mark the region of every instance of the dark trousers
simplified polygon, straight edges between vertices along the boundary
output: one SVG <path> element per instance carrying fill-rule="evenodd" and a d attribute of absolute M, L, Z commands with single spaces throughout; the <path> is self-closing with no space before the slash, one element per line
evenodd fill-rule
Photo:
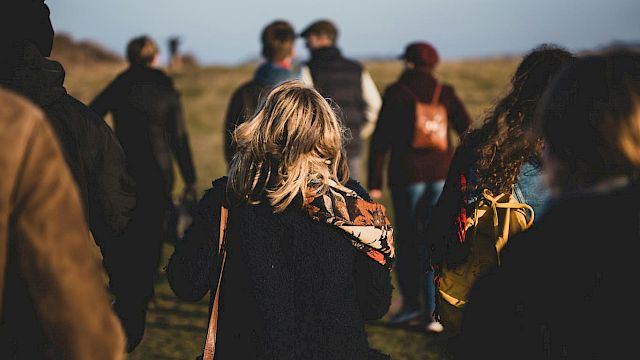
<path fill-rule="evenodd" d="M 426 222 L 442 191 L 445 181 L 436 181 L 432 182 L 423 182 L 399 186 L 392 186 L 391 191 L 394 210 L 396 257 L 395 269 L 402 298 L 403 309 L 424 309 L 426 314 L 432 314 L 435 309 L 436 294 L 433 279 L 433 272 L 429 266 L 429 256 L 427 246 L 427 241 L 424 237 L 424 229 Z M 423 293 L 423 302 L 419 301 Z"/>
<path fill-rule="evenodd" d="M 120 259 L 128 264 L 120 268 L 127 273 L 117 277 L 121 280 L 116 284 L 112 284 L 112 289 L 116 295 L 115 312 L 120 318 L 128 340 L 128 350 L 132 351 L 140 342 L 144 333 L 148 303 L 154 297 L 154 287 L 158 274 L 162 252 L 162 247 L 167 235 L 167 218 L 171 204 L 170 197 L 162 185 L 146 183 L 147 186 L 138 186 L 136 205 L 133 212 L 131 221 L 124 236 L 121 254 L 126 254 Z"/>
<path fill-rule="evenodd" d="M 155 280 L 157 280 L 162 252 L 162 247 L 168 238 L 167 229 L 169 209 L 171 205 L 170 195 L 163 192 L 158 192 L 154 194 L 143 194 L 140 198 L 139 203 L 134 214 L 134 221 L 138 221 L 138 228 L 135 232 L 137 236 L 135 243 L 136 252 L 140 255 L 140 275 L 146 289 L 144 299 L 148 302 L 153 297 Z"/>

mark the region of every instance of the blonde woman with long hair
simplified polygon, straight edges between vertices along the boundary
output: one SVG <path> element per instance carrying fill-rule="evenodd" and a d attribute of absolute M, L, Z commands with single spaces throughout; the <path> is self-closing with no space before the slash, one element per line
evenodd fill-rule
<path fill-rule="evenodd" d="M 383 359 L 389 357 L 369 348 L 364 326 L 366 320 L 380 318 L 387 312 L 391 297 L 390 270 L 394 258 L 392 229 L 381 205 L 373 202 L 356 182 L 349 180 L 344 149 L 344 128 L 327 101 L 317 92 L 296 81 L 287 81 L 273 89 L 256 115 L 235 130 L 233 136 L 237 151 L 231 163 L 228 177 L 217 179 L 200 201 L 198 213 L 183 242 L 179 243 L 170 260 L 167 271 L 170 285 L 177 296 L 184 300 L 199 301 L 209 290 L 213 300 L 217 289 L 222 259 L 225 259 L 220 285 L 215 352 L 215 359 Z M 222 205 L 229 210 L 222 251 L 218 249 Z"/>

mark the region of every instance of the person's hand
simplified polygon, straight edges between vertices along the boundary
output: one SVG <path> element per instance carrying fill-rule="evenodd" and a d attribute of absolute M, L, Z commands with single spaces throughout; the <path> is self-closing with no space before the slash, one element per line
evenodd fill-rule
<path fill-rule="evenodd" d="M 369 192 L 369 196 L 374 200 L 378 200 L 382 198 L 382 191 L 379 189 L 371 189 Z"/>
<path fill-rule="evenodd" d="M 182 196 L 185 200 L 197 201 L 197 192 L 196 185 L 194 184 L 187 184 L 189 185 L 185 185 L 185 187 Z"/>

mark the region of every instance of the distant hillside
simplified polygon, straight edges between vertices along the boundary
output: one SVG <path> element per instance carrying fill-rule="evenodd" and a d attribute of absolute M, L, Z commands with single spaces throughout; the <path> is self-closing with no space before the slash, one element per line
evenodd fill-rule
<path fill-rule="evenodd" d="M 69 34 L 61 33 L 55 36 L 51 58 L 59 61 L 65 65 L 84 65 L 107 64 L 116 64 L 121 63 L 125 60 L 120 56 L 111 51 L 106 49 L 101 45 L 92 41 L 80 41 L 74 40 Z"/>
<path fill-rule="evenodd" d="M 598 48 L 599 51 L 606 51 L 622 49 L 626 49 L 636 51 L 640 51 L 640 40 L 632 41 L 628 41 L 616 40 L 609 43 Z"/>

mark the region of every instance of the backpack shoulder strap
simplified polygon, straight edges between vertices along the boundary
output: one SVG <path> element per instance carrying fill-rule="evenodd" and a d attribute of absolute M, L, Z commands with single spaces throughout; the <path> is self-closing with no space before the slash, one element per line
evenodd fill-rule
<path fill-rule="evenodd" d="M 442 85 L 440 82 L 436 82 L 436 84 L 432 98 L 431 104 L 434 105 L 438 104 L 439 102 L 442 90 Z M 412 90 L 405 84 L 400 83 L 400 86 L 404 89 L 413 97 L 416 102 L 420 102 L 419 98 L 418 98 Z"/>
<path fill-rule="evenodd" d="M 420 101 L 413 91 L 407 85 L 403 83 L 399 82 L 399 86 L 411 95 L 416 103 Z"/>
<path fill-rule="evenodd" d="M 218 245 L 218 252 L 222 257 L 219 275 L 218 276 L 215 296 L 210 318 L 206 340 L 204 350 L 203 360 L 213 360 L 215 351 L 217 332 L 217 326 L 219 303 L 221 281 L 226 258 L 226 253 L 225 234 L 227 226 L 228 214 L 228 209 L 223 205 L 221 208 L 221 214 Z"/>
<path fill-rule="evenodd" d="M 526 203 L 526 200 L 518 182 L 518 180 L 517 178 L 512 188 L 512 194 L 514 195 L 518 202 L 525 203 Z"/>

